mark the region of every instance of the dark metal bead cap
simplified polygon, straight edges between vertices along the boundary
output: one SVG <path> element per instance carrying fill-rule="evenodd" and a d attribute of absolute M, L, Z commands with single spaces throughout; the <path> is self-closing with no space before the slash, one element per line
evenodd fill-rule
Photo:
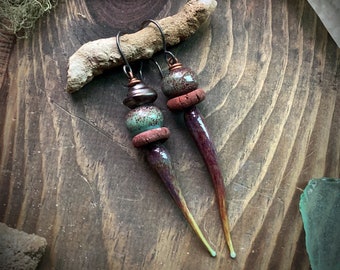
<path fill-rule="evenodd" d="M 126 98 L 124 99 L 123 104 L 131 109 L 133 109 L 139 106 L 150 103 L 154 102 L 157 98 L 157 94 L 156 91 L 142 83 L 143 82 L 139 82 L 135 84 L 134 84 L 129 87 L 128 93 Z"/>

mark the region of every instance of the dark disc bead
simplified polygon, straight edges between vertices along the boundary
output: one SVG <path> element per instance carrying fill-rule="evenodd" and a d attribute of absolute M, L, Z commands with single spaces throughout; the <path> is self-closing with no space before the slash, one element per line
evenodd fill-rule
<path fill-rule="evenodd" d="M 142 105 L 154 102 L 157 98 L 157 94 L 156 91 L 141 82 L 138 83 L 133 85 L 129 87 L 127 97 L 124 99 L 123 104 L 128 107 L 132 109 Z"/>
<path fill-rule="evenodd" d="M 178 96 L 188 93 L 198 88 L 197 76 L 195 72 L 188 68 L 180 67 L 178 68 L 172 69 L 167 76 L 165 76 L 162 82 L 162 90 L 165 96 L 169 97 L 167 98 L 172 98 Z"/>

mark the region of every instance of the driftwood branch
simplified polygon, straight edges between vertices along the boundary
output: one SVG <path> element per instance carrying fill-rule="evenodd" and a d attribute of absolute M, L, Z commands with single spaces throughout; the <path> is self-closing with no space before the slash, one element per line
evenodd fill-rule
<path fill-rule="evenodd" d="M 69 59 L 68 75 L 67 80 L 67 91 L 71 93 L 79 90 L 86 84 L 92 80 L 94 76 L 101 74 L 103 71 L 124 64 L 116 46 L 115 37 L 111 38 L 101 39 L 89 42 L 80 47 Z M 217 4 L 215 0 L 189 0 L 178 13 L 173 16 L 167 17 L 158 21 L 162 28 L 165 34 L 167 43 L 170 46 L 175 45 L 193 35 L 197 30 L 209 17 L 214 10 Z M 159 31 L 153 24 L 149 24 L 148 26 L 139 31 L 132 34 L 126 34 L 121 37 L 121 46 L 128 60 L 132 62 L 137 60 L 150 58 L 155 53 L 162 49 L 162 43 Z"/>

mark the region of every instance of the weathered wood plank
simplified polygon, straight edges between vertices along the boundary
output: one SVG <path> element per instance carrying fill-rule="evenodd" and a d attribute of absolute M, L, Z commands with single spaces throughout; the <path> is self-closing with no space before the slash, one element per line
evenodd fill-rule
<path fill-rule="evenodd" d="M 7 59 L 1 67 L 0 120 L 0 192 L 0 220 L 13 227 L 45 237 L 48 242 L 48 248 L 39 269 L 309 269 L 309 264 L 304 245 L 304 235 L 298 205 L 300 193 L 309 179 L 322 176 L 339 177 L 340 132 L 339 50 L 311 8 L 306 1 L 220 1 L 210 21 L 189 40 L 171 49 L 184 64 L 198 71 L 201 87 L 207 90 L 207 98 L 200 106 L 217 147 L 226 183 L 233 239 L 238 255 L 237 261 L 229 259 L 210 179 L 202 160 L 189 135 L 185 130 L 180 116 L 169 112 L 161 95 L 156 103 L 163 111 L 166 125 L 171 129 L 172 135 L 166 143 L 172 155 L 184 194 L 195 217 L 218 252 L 218 257 L 214 260 L 208 255 L 184 220 L 160 181 L 147 165 L 142 152 L 133 148 L 123 120 L 128 109 L 121 104 L 126 92 L 126 79 L 120 69 L 105 73 L 73 95 L 67 94 L 65 88 L 68 57 L 87 41 L 115 35 L 118 30 L 127 31 L 137 30 L 144 19 L 160 18 L 176 13 L 184 1 L 119 2 L 74 0 L 60 2 L 56 9 L 41 20 L 30 39 L 17 41 L 14 47 L 6 47 Z M 145 76 L 148 83 L 159 90 L 159 78 L 147 69 Z M 156 56 L 164 67 L 163 56 Z"/>

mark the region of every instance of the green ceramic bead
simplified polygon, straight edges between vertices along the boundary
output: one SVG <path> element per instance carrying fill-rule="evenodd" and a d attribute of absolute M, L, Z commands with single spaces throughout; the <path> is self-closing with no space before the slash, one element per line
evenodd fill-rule
<path fill-rule="evenodd" d="M 154 106 L 141 106 L 132 110 L 127 114 L 126 119 L 126 124 L 128 129 L 132 135 L 133 136 L 134 136 L 142 132 L 153 129 L 162 127 L 163 123 L 163 116 L 161 110 Z"/>

